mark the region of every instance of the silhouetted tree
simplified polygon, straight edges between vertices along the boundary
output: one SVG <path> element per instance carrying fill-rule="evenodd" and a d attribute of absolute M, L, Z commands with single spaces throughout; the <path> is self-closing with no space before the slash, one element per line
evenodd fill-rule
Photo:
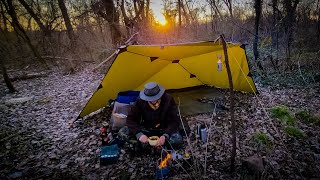
<path fill-rule="evenodd" d="M 58 4 L 62 14 L 66 27 L 68 36 L 70 40 L 71 44 L 71 48 L 73 51 L 76 45 L 76 40 L 75 36 L 71 23 L 68 13 L 67 9 L 65 5 L 64 0 L 58 0 Z"/>
<path fill-rule="evenodd" d="M 31 42 L 30 38 L 29 37 L 19 22 L 16 14 L 12 0 L 1 0 L 7 12 L 10 16 L 12 20 L 10 22 L 16 33 L 26 42 L 33 53 L 38 60 L 44 64 L 47 69 L 49 68 L 47 64 L 44 60 L 40 55 L 38 51 Z"/>
<path fill-rule="evenodd" d="M 258 66 L 262 71 L 263 69 L 263 68 L 259 59 L 258 43 L 259 37 L 259 25 L 261 13 L 262 5 L 263 1 L 261 0 L 256 0 L 254 1 L 255 17 L 255 26 L 254 24 L 255 30 L 255 37 L 253 43 L 253 49 L 255 61 L 256 61 Z"/>

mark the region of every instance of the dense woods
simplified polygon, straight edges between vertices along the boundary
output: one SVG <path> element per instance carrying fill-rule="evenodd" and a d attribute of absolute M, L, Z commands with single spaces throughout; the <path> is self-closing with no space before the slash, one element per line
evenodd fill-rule
<path fill-rule="evenodd" d="M 217 118 L 207 114 L 196 117 L 189 117 L 190 123 L 212 119 L 217 121 L 213 126 L 212 142 L 206 148 L 210 151 L 205 169 L 188 170 L 189 173 L 176 173 L 178 179 L 201 177 L 209 179 L 244 179 L 249 174 L 252 179 L 286 179 L 319 178 L 320 166 L 319 128 L 320 128 L 319 100 L 320 64 L 320 0 L 0 0 L 0 68 L 3 78 L 0 90 L 0 120 L 5 119 L 1 126 L 0 141 L 5 148 L 0 151 L 1 169 L 0 178 L 14 179 L 24 177 L 38 179 L 49 177 L 59 179 L 115 179 L 121 177 L 124 168 L 129 171 L 131 178 L 152 179 L 154 172 L 150 170 L 138 170 L 142 167 L 155 165 L 149 160 L 131 159 L 127 152 L 122 154 L 121 164 L 114 170 L 100 168 L 99 164 L 95 158 L 98 153 L 100 139 L 98 133 L 103 121 L 109 118 L 110 112 L 106 111 L 78 124 L 70 131 L 68 121 L 74 120 L 110 66 L 119 46 L 127 45 L 172 44 L 201 41 L 214 41 L 221 36 L 228 42 L 238 42 L 245 45 L 251 72 L 260 93 L 255 95 L 232 93 L 232 102 L 236 106 L 231 108 L 236 120 L 231 130 L 230 122 L 218 120 L 230 118 L 229 110 L 217 112 Z M 263 159 L 263 168 L 255 166 L 254 174 L 244 173 L 239 161 L 259 152 Z M 207 155 L 199 153 L 204 147 L 194 144 L 198 159 L 207 159 Z M 17 157 L 19 153 L 13 147 L 32 154 Z M 230 143 L 231 131 L 238 134 L 232 138 L 238 142 Z M 233 174 L 226 170 L 230 167 L 230 155 L 232 156 L 232 166 Z M 226 97 L 225 102 L 230 100 L 228 92 L 221 90 Z M 44 158 L 47 166 L 38 163 Z M 231 143 L 234 148 L 231 155 Z M 18 102 L 11 102 L 16 97 Z M 59 155 L 63 160 L 57 160 Z M 199 166 L 204 163 L 199 160 Z M 192 131 L 197 127 L 191 126 Z"/>
<path fill-rule="evenodd" d="M 260 69 L 268 72 L 272 70 L 279 71 L 293 70 L 297 68 L 297 59 L 301 59 L 300 66 L 308 66 L 315 68 L 319 66 L 314 60 L 319 50 L 320 26 L 319 0 L 234 0 L 200 0 L 196 1 L 176 0 L 164 0 L 159 2 L 159 9 L 166 21 L 165 25 L 161 24 L 150 7 L 155 2 L 148 0 L 124 0 L 76 1 L 50 0 L 46 1 L 26 0 L 1 0 L 1 19 L 0 23 L 1 31 L 1 51 L 4 68 L 13 63 L 21 67 L 28 64 L 41 63 L 44 68 L 64 68 L 72 72 L 81 65 L 84 60 L 88 63 L 98 63 L 113 52 L 115 48 L 126 43 L 143 44 L 163 44 L 207 40 L 215 40 L 220 34 L 224 34 L 228 41 L 240 42 L 249 44 L 248 56 L 253 57 L 252 63 Z M 134 35 L 138 35 L 129 42 L 125 42 Z M 55 61 L 59 61 L 59 66 L 56 65 Z"/>

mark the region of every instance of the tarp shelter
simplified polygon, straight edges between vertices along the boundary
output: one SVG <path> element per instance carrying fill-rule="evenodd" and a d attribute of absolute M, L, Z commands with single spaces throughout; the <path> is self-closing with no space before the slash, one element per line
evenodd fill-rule
<path fill-rule="evenodd" d="M 223 45 L 219 42 L 198 42 L 194 43 L 167 45 L 132 45 L 119 48 L 116 56 L 112 64 L 98 88 L 86 105 L 80 114 L 79 118 L 83 117 L 107 105 L 110 99 L 115 99 L 119 92 L 130 90 L 141 90 L 147 82 L 156 82 L 160 84 L 166 89 L 179 89 L 204 85 L 213 86 L 221 88 L 228 88 L 229 86 L 227 73 L 224 61 Z M 235 91 L 256 92 L 256 88 L 250 73 L 244 46 L 240 44 L 227 43 L 229 62 L 233 80 L 233 85 Z M 222 69 L 217 69 L 218 56 L 222 56 Z"/>

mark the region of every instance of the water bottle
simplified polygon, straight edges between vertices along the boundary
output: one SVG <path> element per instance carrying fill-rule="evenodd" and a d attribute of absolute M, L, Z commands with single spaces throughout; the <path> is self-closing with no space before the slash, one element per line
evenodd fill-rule
<path fill-rule="evenodd" d="M 206 128 L 202 128 L 201 131 L 201 138 L 202 142 L 206 143 L 207 139 L 207 130 L 206 132 L 207 129 Z"/>
<path fill-rule="evenodd" d="M 202 125 L 201 124 L 197 124 L 196 127 L 196 133 L 197 137 L 201 137 L 201 129 Z"/>
<path fill-rule="evenodd" d="M 109 125 L 106 121 L 105 123 L 104 121 L 103 126 L 101 130 L 101 134 L 100 134 L 102 142 L 102 146 L 104 146 L 108 144 L 108 137 Z"/>
<path fill-rule="evenodd" d="M 218 71 L 222 71 L 222 61 L 219 59 L 217 63 L 217 69 Z"/>

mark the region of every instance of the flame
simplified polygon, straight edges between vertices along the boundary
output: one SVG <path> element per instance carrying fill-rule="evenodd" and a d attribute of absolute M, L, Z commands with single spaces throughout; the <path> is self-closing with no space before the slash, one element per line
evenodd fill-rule
<path fill-rule="evenodd" d="M 161 169 L 167 166 L 167 163 L 170 158 L 171 158 L 171 154 L 167 154 L 164 160 L 161 161 L 159 168 Z"/>

